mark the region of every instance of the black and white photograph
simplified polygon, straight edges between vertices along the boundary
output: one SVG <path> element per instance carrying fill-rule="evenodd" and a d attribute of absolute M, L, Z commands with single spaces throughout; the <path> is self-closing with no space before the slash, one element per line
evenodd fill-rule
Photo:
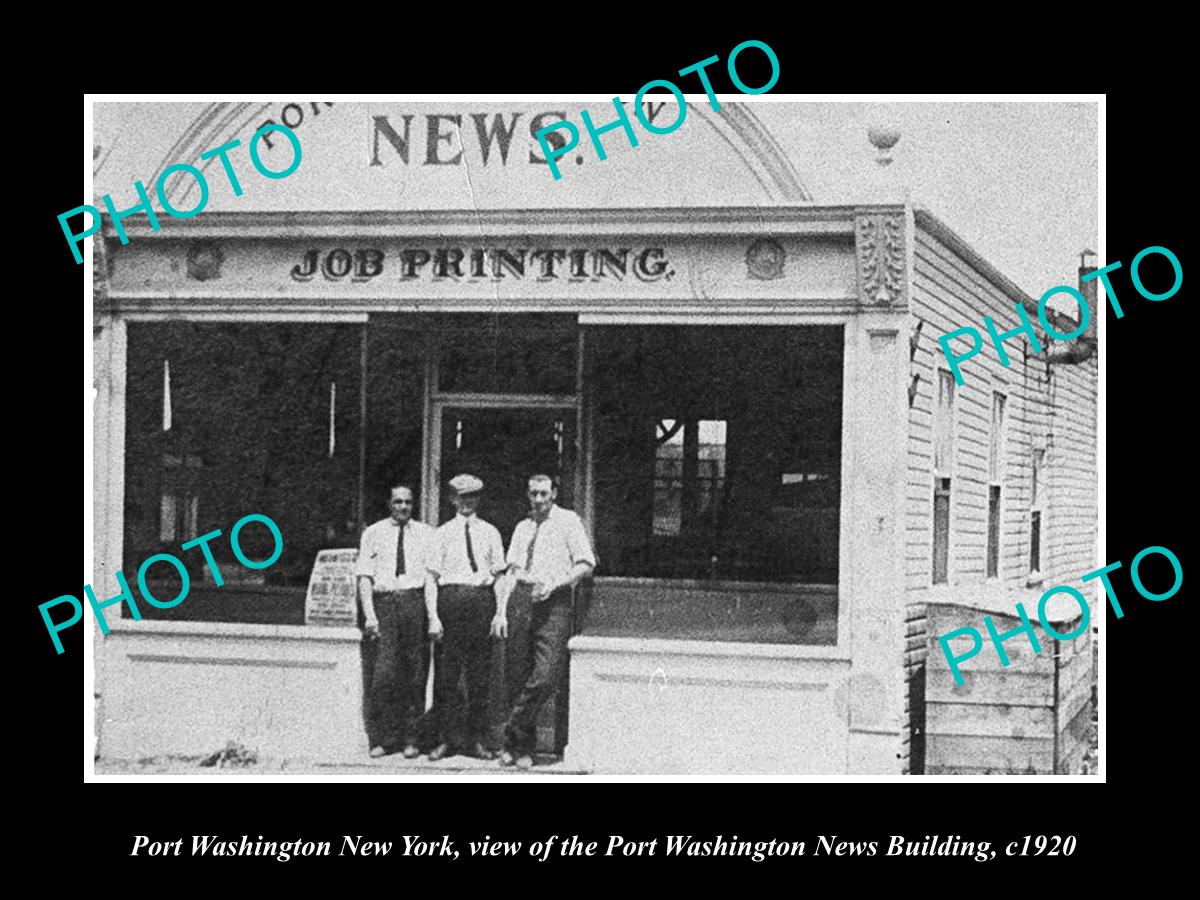
<path fill-rule="evenodd" d="M 86 726 L 92 780 L 1102 780 L 1102 349 L 1096 330 L 1111 297 L 1102 271 L 1102 96 L 804 98 L 767 91 L 704 93 L 693 74 L 620 103 L 594 97 L 332 95 L 333 99 L 276 101 L 97 95 L 90 106 L 91 199 L 61 218 L 65 253 L 92 276 L 90 586 L 43 612 L 47 643 L 83 632 L 91 714 Z M 1131 261 L 1112 275 L 1124 304 L 1143 303 L 1128 281 L 1132 263 L 1150 293 L 1166 294 L 1174 256 Z"/>

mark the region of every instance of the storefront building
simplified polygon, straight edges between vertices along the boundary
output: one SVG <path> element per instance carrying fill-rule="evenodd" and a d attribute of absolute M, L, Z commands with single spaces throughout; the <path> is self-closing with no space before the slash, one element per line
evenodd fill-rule
<path fill-rule="evenodd" d="M 119 593 L 112 573 L 257 511 L 279 523 L 286 548 L 270 570 L 249 571 L 214 544 L 225 582 L 219 588 L 196 553 L 188 600 L 170 611 L 142 607 L 142 621 L 108 612 L 112 633 L 96 644 L 100 754 L 115 758 L 202 752 L 235 740 L 266 755 L 333 763 L 365 759 L 359 631 L 350 624 L 306 624 L 306 595 L 318 551 L 356 547 L 362 526 L 385 516 L 388 486 L 412 482 L 423 521 L 435 524 L 451 516 L 444 482 L 464 470 L 488 484 L 482 512 L 507 538 L 526 511 L 525 478 L 539 470 L 559 478 L 559 503 L 579 511 L 594 540 L 599 565 L 581 593 L 582 632 L 571 641 L 567 769 L 600 772 L 827 775 L 920 772 L 927 603 L 991 590 L 1019 600 L 1036 582 L 1062 583 L 1091 568 L 1095 528 L 1095 359 L 1060 365 L 1018 348 L 1008 369 L 982 359 L 964 387 L 950 385 L 936 335 L 987 316 L 1015 328 L 1014 302 L 1034 303 L 934 218 L 882 192 L 845 205 L 821 205 L 807 194 L 788 156 L 746 106 L 690 107 L 688 126 L 654 142 L 564 164 L 564 179 L 553 181 L 530 133 L 578 104 L 200 104 L 149 159 L 161 169 L 276 120 L 292 125 L 305 150 L 301 169 L 277 183 L 246 176 L 244 196 L 219 192 L 220 164 L 207 167 L 213 197 L 203 214 L 152 230 L 142 216 L 126 220 L 127 246 L 108 229 L 95 316 L 97 596 Z M 97 185 L 127 199 L 141 162 L 130 155 L 123 170 L 98 174 Z M 156 107 L 110 112 L 109 126 L 159 128 Z M 270 553 L 269 535 L 246 532 L 242 546 L 251 558 Z M 194 206 L 193 183 L 168 181 L 177 207 Z M 263 156 L 285 166 L 290 148 L 276 138 Z"/>

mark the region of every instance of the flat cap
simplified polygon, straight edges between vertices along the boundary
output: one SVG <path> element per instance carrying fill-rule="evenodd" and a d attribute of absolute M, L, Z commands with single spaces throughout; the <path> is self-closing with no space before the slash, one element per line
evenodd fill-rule
<path fill-rule="evenodd" d="M 449 485 L 458 495 L 476 493 L 481 492 L 484 486 L 483 482 L 474 475 L 464 473 L 456 476 L 449 481 Z"/>

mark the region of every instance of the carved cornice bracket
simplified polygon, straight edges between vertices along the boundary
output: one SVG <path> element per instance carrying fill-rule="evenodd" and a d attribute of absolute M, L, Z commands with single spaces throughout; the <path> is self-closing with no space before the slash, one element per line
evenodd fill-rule
<path fill-rule="evenodd" d="M 860 303 L 868 307 L 906 307 L 908 291 L 905 275 L 905 219 L 901 213 L 861 213 L 856 215 L 854 228 Z"/>

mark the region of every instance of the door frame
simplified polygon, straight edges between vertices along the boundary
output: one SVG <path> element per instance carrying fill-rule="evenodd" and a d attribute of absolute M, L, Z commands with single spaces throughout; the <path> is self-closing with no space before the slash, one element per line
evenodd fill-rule
<path fill-rule="evenodd" d="M 568 394 L 445 392 L 439 391 L 438 376 L 440 362 L 436 337 L 427 337 L 425 360 L 424 434 L 422 460 L 422 520 L 436 528 L 440 506 L 441 476 L 441 434 L 443 414 L 447 406 L 471 409 L 551 409 L 574 410 L 576 415 L 575 440 L 575 468 L 573 490 L 575 511 L 581 516 L 590 535 L 592 526 L 591 479 L 591 438 L 585 401 L 585 329 L 577 327 L 576 392 Z"/>
<path fill-rule="evenodd" d="M 448 409 L 478 410 L 482 409 L 559 410 L 569 413 L 573 412 L 576 416 L 573 497 L 580 497 L 583 483 L 582 444 L 579 433 L 580 406 L 576 397 L 565 395 L 551 397 L 544 395 L 504 395 L 448 394 L 432 399 L 429 434 L 429 449 L 424 475 L 427 488 L 423 493 L 423 506 L 424 522 L 433 525 L 437 522 L 440 506 L 442 443 L 441 433 L 444 413 Z"/>

